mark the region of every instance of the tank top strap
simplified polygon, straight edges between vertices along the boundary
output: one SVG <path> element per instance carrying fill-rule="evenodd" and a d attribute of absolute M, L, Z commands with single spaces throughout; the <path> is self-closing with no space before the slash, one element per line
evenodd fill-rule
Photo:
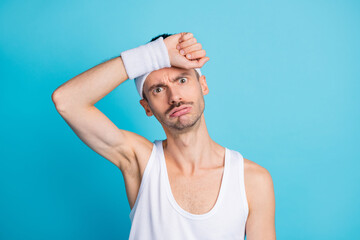
<path fill-rule="evenodd" d="M 245 188 L 244 166 L 244 159 L 241 153 L 237 151 L 233 150 L 229 150 L 231 151 L 231 159 L 233 167 L 232 170 L 232 176 L 237 176 L 236 179 L 238 185 L 240 189 L 241 196 L 243 208 L 247 214 L 248 212 L 248 205 L 246 193 Z"/>
<path fill-rule="evenodd" d="M 137 196 L 135 203 L 133 207 L 130 212 L 129 216 L 131 220 L 132 221 L 135 212 L 138 206 L 141 195 L 147 183 L 151 177 L 151 170 L 156 163 L 156 159 L 158 159 L 157 155 L 159 154 L 158 148 L 157 145 L 158 140 L 154 140 L 153 143 L 152 151 L 149 158 L 144 171 L 141 181 Z"/>

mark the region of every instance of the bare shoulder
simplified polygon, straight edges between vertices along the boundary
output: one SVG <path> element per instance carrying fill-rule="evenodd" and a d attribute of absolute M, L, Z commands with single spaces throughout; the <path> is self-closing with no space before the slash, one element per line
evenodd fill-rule
<path fill-rule="evenodd" d="M 145 168 L 147 161 L 151 154 L 153 147 L 153 143 L 146 138 L 140 135 L 130 131 L 122 130 L 123 133 L 126 139 L 126 144 L 119 147 L 118 151 L 123 153 L 125 160 L 121 164 L 119 168 L 124 173 L 136 176 L 138 173 L 142 172 L 142 169 Z"/>
<path fill-rule="evenodd" d="M 261 196 L 268 197 L 272 196 L 274 193 L 272 176 L 268 170 L 262 166 L 250 160 L 244 158 L 244 173 L 246 193 L 248 199 L 249 209 L 251 209 L 254 204 Z"/>
<path fill-rule="evenodd" d="M 275 221 L 275 201 L 274 188 L 272 178 L 268 170 L 265 168 L 254 162 L 244 158 L 244 169 L 245 187 L 249 208 L 249 212 L 246 224 L 246 233 L 247 239 L 267 239 L 276 240 Z"/>
<path fill-rule="evenodd" d="M 245 175 L 247 175 L 249 177 L 261 178 L 265 178 L 265 180 L 270 180 L 271 178 L 271 176 L 268 170 L 255 162 L 248 159 L 244 158 L 244 167 Z"/>

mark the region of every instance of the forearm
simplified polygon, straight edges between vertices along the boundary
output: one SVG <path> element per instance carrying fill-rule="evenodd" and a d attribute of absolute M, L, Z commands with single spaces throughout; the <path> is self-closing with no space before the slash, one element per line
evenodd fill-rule
<path fill-rule="evenodd" d="M 129 78 L 126 71 L 124 64 L 120 56 L 97 65 L 67 81 L 55 90 L 52 96 L 53 101 L 58 109 L 63 111 L 71 109 L 93 106 L 97 102 Z"/>

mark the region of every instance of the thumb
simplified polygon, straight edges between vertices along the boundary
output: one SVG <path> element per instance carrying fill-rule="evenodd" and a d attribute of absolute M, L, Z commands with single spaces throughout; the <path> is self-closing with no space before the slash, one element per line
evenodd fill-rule
<path fill-rule="evenodd" d="M 210 58 L 208 57 L 204 57 L 199 59 L 193 60 L 191 60 L 190 63 L 190 68 L 201 68 L 206 62 L 210 60 Z"/>

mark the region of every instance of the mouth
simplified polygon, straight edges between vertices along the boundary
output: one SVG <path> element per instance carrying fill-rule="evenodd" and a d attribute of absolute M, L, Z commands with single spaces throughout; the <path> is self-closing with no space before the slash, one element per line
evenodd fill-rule
<path fill-rule="evenodd" d="M 170 117 L 176 117 L 186 114 L 191 111 L 191 107 L 180 107 L 182 108 L 175 109 L 170 115 Z"/>

